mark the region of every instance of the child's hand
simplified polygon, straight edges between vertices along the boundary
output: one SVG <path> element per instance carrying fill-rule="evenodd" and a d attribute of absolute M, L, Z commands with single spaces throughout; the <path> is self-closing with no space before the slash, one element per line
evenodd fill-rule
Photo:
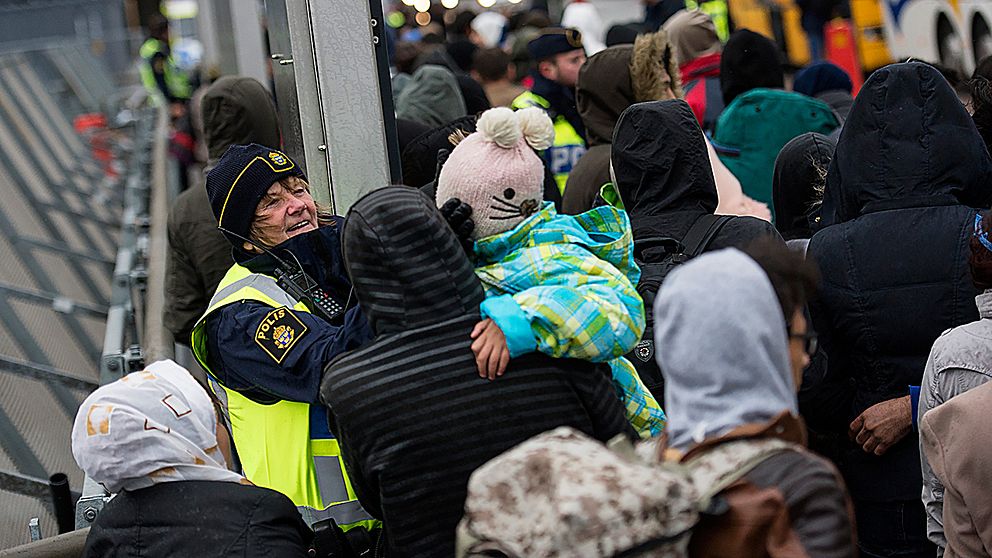
<path fill-rule="evenodd" d="M 480 377 L 492 380 L 503 375 L 510 360 L 510 356 L 505 337 L 499 326 L 488 318 L 479 322 L 472 331 L 471 337 L 474 341 L 471 348 L 475 355 Z"/>

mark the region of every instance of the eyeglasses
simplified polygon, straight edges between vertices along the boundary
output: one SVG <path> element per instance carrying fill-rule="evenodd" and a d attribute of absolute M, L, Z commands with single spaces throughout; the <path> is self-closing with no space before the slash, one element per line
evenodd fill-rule
<path fill-rule="evenodd" d="M 789 339 L 801 339 L 803 342 L 804 351 L 811 357 L 815 354 L 818 348 L 818 338 L 816 332 L 810 329 L 808 329 L 805 333 L 797 334 L 789 333 Z"/>

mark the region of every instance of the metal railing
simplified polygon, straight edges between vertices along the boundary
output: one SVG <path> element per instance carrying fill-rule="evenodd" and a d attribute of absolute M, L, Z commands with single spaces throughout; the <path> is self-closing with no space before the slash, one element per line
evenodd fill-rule
<path fill-rule="evenodd" d="M 173 358 L 174 344 L 172 335 L 162 322 L 165 297 L 165 263 L 167 251 L 167 222 L 170 203 L 178 190 L 178 171 L 176 163 L 169 155 L 169 116 L 166 107 L 156 109 L 141 109 L 135 122 L 134 144 L 125 185 L 124 210 L 111 292 L 111 305 L 108 311 L 100 368 L 100 383 L 105 384 L 144 367 L 144 362 Z M 0 552 L 0 558 L 77 557 L 81 555 L 89 528 L 110 496 L 101 485 L 86 476 L 82 493 L 75 505 L 75 530 Z"/>

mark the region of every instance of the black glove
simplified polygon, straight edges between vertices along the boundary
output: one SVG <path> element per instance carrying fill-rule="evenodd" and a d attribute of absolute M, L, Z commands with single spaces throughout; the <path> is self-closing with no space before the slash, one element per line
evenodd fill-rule
<path fill-rule="evenodd" d="M 436 164 L 434 180 L 435 184 L 438 182 L 440 173 L 445 163 L 449 157 L 451 152 L 450 150 L 441 148 L 438 152 L 436 158 Z"/>
<path fill-rule="evenodd" d="M 440 209 L 441 214 L 454 232 L 460 243 L 467 254 L 471 256 L 473 254 L 474 242 L 471 237 L 475 226 L 474 222 L 471 218 L 472 212 L 472 208 L 457 198 L 451 198 L 444 203 Z"/>

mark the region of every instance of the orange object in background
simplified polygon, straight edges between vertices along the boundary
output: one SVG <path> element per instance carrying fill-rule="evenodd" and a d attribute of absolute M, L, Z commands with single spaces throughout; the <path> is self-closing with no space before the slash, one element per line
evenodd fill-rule
<path fill-rule="evenodd" d="M 101 165 L 107 177 L 115 178 L 118 174 L 113 165 L 113 154 L 110 148 L 110 137 L 107 128 L 107 120 L 102 114 L 96 113 L 78 115 L 73 121 L 76 132 L 89 141 L 92 155 Z"/>
<path fill-rule="evenodd" d="M 824 27 L 824 38 L 826 59 L 844 70 L 850 76 L 853 86 L 852 95 L 856 96 L 864 82 L 862 71 L 862 66 L 859 60 L 853 27 L 849 20 L 839 19 L 834 19 Z"/>

